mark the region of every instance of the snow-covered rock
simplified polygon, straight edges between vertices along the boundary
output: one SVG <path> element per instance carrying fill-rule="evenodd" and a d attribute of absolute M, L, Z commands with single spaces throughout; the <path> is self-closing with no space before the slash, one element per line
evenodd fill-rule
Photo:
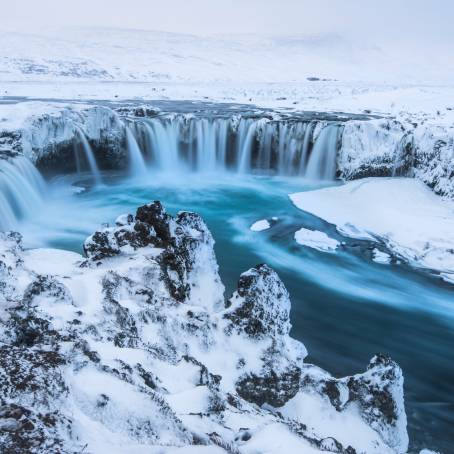
<path fill-rule="evenodd" d="M 86 256 L 51 249 L 23 251 L 20 236 L 6 233 L 0 237 L 0 283 L 2 290 L 0 325 L 0 444 L 8 452 L 50 453 L 157 452 L 286 452 L 405 453 L 407 446 L 401 370 L 394 362 L 382 356 L 374 357 L 366 373 L 339 379 L 303 361 L 307 351 L 302 344 L 289 337 L 290 302 L 287 291 L 275 272 L 263 264 L 241 274 L 237 290 L 225 305 L 210 233 L 199 215 L 183 212 L 172 218 L 157 201 L 139 208 L 135 215 L 120 216 L 115 226 L 95 232 L 85 243 Z"/>
<path fill-rule="evenodd" d="M 332 252 L 336 250 L 340 243 L 336 240 L 330 237 L 324 232 L 316 231 L 302 228 L 295 232 L 294 236 L 297 243 L 301 245 L 307 246 L 324 252 Z"/>
<path fill-rule="evenodd" d="M 258 232 L 269 229 L 271 226 L 271 225 L 268 220 L 264 219 L 254 222 L 250 227 L 250 230 L 256 232 Z"/>

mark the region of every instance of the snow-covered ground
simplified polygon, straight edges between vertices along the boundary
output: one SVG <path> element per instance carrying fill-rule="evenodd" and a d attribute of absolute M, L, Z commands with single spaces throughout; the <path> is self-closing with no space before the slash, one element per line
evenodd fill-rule
<path fill-rule="evenodd" d="M 454 203 L 449 200 L 444 200 L 436 195 L 422 183 L 414 179 L 402 178 L 368 178 L 347 183 L 342 186 L 292 194 L 290 198 L 297 207 L 336 225 L 339 232 L 347 237 L 380 241 L 384 242 L 389 249 L 414 265 L 438 271 L 445 280 L 454 281 Z"/>
<path fill-rule="evenodd" d="M 420 65 L 420 55 L 410 53 L 394 55 L 392 50 L 379 47 L 365 36 L 360 41 L 333 34 L 318 35 L 262 36 L 241 35 L 231 36 L 200 36 L 137 30 L 84 28 L 59 31 L 58 35 L 35 35 L 0 32 L 0 64 L 1 96 L 18 96 L 66 99 L 205 99 L 252 103 L 272 107 L 359 112 L 366 110 L 396 114 L 400 112 L 446 114 L 446 108 L 453 108 L 454 90 L 454 61 L 445 58 L 435 50 L 426 56 L 425 65 Z"/>
<path fill-rule="evenodd" d="M 279 82 L 300 81 L 311 78 L 394 83 L 404 81 L 412 83 L 431 82 L 446 83 L 453 82 L 454 62 L 445 59 L 441 49 L 426 56 L 425 66 L 420 64 L 420 56 L 415 53 L 403 53 L 389 47 L 380 47 L 364 35 L 361 40 L 333 33 L 309 35 L 303 33 L 296 35 L 195 35 L 128 29 L 98 28 L 73 28 L 46 35 L 36 35 L 20 33 L 0 33 L 0 81 L 21 80 L 76 80 L 135 81 L 150 82 L 168 81 L 225 82 Z"/>

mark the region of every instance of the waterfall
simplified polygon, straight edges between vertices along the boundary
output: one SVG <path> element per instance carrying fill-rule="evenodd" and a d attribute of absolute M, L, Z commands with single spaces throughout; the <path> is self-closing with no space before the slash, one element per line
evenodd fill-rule
<path fill-rule="evenodd" d="M 224 119 L 216 123 L 218 127 L 217 132 L 217 167 L 222 170 L 226 168 L 227 164 L 228 139 L 229 127 L 229 121 Z"/>
<path fill-rule="evenodd" d="M 129 161 L 130 172 L 132 176 L 143 176 L 147 170 L 144 158 L 141 151 L 136 139 L 129 126 L 125 125 L 126 133 L 126 138 Z"/>
<path fill-rule="evenodd" d="M 80 128 L 76 128 L 80 141 L 82 145 L 83 152 L 88 164 L 92 175 L 94 180 L 97 185 L 101 184 L 102 180 L 101 176 L 94 154 L 90 145 L 84 133 Z M 76 159 L 77 161 L 77 154 Z"/>
<path fill-rule="evenodd" d="M 239 135 L 238 158 L 238 173 L 248 173 L 251 169 L 251 150 L 253 142 L 256 136 L 257 123 L 252 121 L 248 121 L 244 122 L 241 122 L 238 133 Z"/>
<path fill-rule="evenodd" d="M 316 124 L 315 122 L 310 122 L 306 127 L 304 133 L 300 163 L 299 174 L 304 175 L 306 171 L 307 162 L 309 154 L 309 150 L 313 139 L 313 132 L 315 128 Z"/>
<path fill-rule="evenodd" d="M 324 123 L 318 138 L 314 141 L 314 130 L 319 122 L 308 120 L 273 120 L 266 118 L 244 118 L 240 117 L 220 118 L 200 118 L 190 115 L 176 115 L 137 121 L 145 138 L 144 142 L 153 168 L 168 172 L 191 169 L 198 172 L 224 171 L 230 169 L 241 174 L 253 172 L 284 175 L 303 176 L 314 179 L 331 179 L 335 178 L 338 137 L 341 126 L 337 123 Z M 127 143 L 132 142 L 138 156 L 140 151 L 130 130 Z"/>
<path fill-rule="evenodd" d="M 150 154 L 152 158 L 152 162 L 156 168 L 165 171 L 173 171 L 177 170 L 179 163 L 178 141 L 179 139 L 179 125 L 173 124 L 173 121 L 167 121 L 165 122 L 149 120 L 143 123 L 150 148 Z"/>
<path fill-rule="evenodd" d="M 314 144 L 312 151 L 310 155 L 305 174 L 306 178 L 317 180 L 332 180 L 335 178 L 336 168 L 336 163 L 337 147 L 339 127 L 336 125 L 328 125 L 322 129 Z"/>
<path fill-rule="evenodd" d="M 119 119 L 124 134 L 130 174 L 136 176 L 145 174 L 149 168 L 168 173 L 195 171 L 204 173 L 235 172 L 239 174 L 254 173 L 268 175 L 299 176 L 314 179 L 329 180 L 335 178 L 337 165 L 336 161 L 340 135 L 343 128 L 341 121 L 317 119 L 312 116 L 286 117 L 256 117 L 249 115 L 222 115 L 217 113 L 203 117 L 197 112 L 193 114 L 178 113 L 157 115 L 151 118 Z M 100 174 L 94 156 L 87 139 L 82 131 L 78 130 L 77 134 L 80 139 L 86 159 L 80 159 L 75 153 L 77 168 L 87 162 L 97 182 L 100 182 Z"/>
<path fill-rule="evenodd" d="M 35 166 L 27 159 L 21 156 L 11 160 L 4 159 L 0 159 L 0 230 L 3 231 L 15 228 L 18 221 L 38 209 L 42 203 L 42 199 L 45 188 L 45 183 Z"/>

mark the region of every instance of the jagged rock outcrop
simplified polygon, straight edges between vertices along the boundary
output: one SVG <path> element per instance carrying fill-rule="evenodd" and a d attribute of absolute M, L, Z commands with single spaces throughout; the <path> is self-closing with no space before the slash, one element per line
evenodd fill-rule
<path fill-rule="evenodd" d="M 136 250 L 142 248 L 151 247 L 158 251 L 155 258 L 160 268 L 160 281 L 164 283 L 172 298 L 180 302 L 198 299 L 201 305 L 205 304 L 203 299 L 211 297 L 214 306 L 219 307 L 222 303 L 223 288 L 218 273 L 218 268 L 213 249 L 214 241 L 202 218 L 194 213 L 180 212 L 175 219 L 167 213 L 159 201 L 138 208 L 136 215 L 124 217 L 117 220 L 117 226 L 99 231 L 87 239 L 84 245 L 84 251 L 91 262 L 118 255 L 123 251 Z M 202 275 L 205 282 L 201 282 Z"/>
<path fill-rule="evenodd" d="M 241 275 L 237 291 L 223 306 L 223 290 L 213 249 L 214 241 L 203 220 L 196 214 L 183 212 L 174 217 L 167 213 L 158 201 L 139 208 L 135 215 L 120 216 L 115 226 L 95 232 L 85 243 L 86 259 L 76 254 L 46 250 L 47 269 L 56 271 L 44 276 L 37 268 L 41 252 L 22 250 L 20 236 L 12 234 L 0 236 L 0 283 L 2 291 L 0 326 L 0 443 L 11 453 L 99 453 L 149 447 L 176 448 L 192 445 L 210 445 L 229 452 L 320 452 L 392 454 L 406 452 L 406 434 L 401 372 L 397 365 L 385 357 L 376 356 L 366 373 L 340 379 L 304 362 L 306 351 L 303 345 L 289 337 L 290 302 L 287 291 L 275 272 L 266 265 L 260 265 Z M 337 423 L 327 425 L 312 417 L 314 413 L 325 414 Z M 344 425 L 360 432 L 359 438 L 344 429 Z"/>
<path fill-rule="evenodd" d="M 237 290 L 227 303 L 227 310 L 224 316 L 229 322 L 228 331 L 244 332 L 248 337 L 259 339 L 264 336 L 269 336 L 275 338 L 288 335 L 291 327 L 289 322 L 290 306 L 291 306 L 288 293 L 284 285 L 275 272 L 268 265 L 262 264 L 244 273 L 240 277 Z"/>
<path fill-rule="evenodd" d="M 302 369 L 301 387 L 309 391 L 326 397 L 335 410 L 340 413 L 351 408 L 356 408 L 364 421 L 378 432 L 388 445 L 393 447 L 398 452 L 405 452 L 408 446 L 408 435 L 404 429 L 407 423 L 406 415 L 404 411 L 403 388 L 403 378 L 402 371 L 398 365 L 388 357 L 380 354 L 372 358 L 365 373 L 359 374 L 349 377 L 338 379 L 332 377 L 324 371 L 311 365 L 305 365 Z"/>

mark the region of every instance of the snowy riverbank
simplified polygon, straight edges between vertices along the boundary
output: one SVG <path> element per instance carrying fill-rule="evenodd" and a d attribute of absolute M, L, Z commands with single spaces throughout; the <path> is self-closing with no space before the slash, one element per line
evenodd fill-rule
<path fill-rule="evenodd" d="M 341 186 L 299 193 L 290 195 L 291 200 L 299 208 L 315 215 L 337 226 L 337 230 L 343 235 L 353 238 L 381 241 L 392 251 L 414 266 L 427 268 L 438 272 L 443 279 L 454 282 L 454 203 L 437 196 L 420 182 L 414 179 L 396 178 L 368 178 L 351 182 Z"/>

